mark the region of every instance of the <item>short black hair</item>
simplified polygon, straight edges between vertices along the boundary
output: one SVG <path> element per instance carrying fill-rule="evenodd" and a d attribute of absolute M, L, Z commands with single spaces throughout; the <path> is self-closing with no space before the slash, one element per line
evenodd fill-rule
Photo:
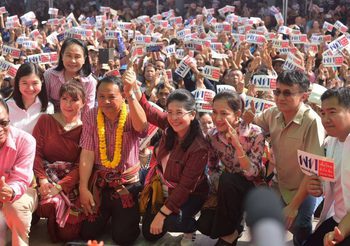
<path fill-rule="evenodd" d="M 350 88 L 348 87 L 340 87 L 342 88 L 334 89 L 336 88 L 329 89 L 322 94 L 321 99 L 322 102 L 327 99 L 332 98 L 337 98 L 339 105 L 346 108 L 346 109 L 350 109 Z"/>
<path fill-rule="evenodd" d="M 97 85 L 96 90 L 97 91 L 99 87 L 102 83 L 109 83 L 114 84 L 118 86 L 120 92 L 122 93 L 123 91 L 123 86 L 122 79 L 119 77 L 110 76 L 106 76 L 99 80 Z"/>
<path fill-rule="evenodd" d="M 310 82 L 306 74 L 303 72 L 296 70 L 292 70 L 294 71 L 284 71 L 280 74 L 278 75 L 277 79 L 277 83 L 286 84 L 284 85 L 292 86 L 295 84 L 299 86 L 299 87 L 302 92 L 306 92 L 309 90 Z"/>
<path fill-rule="evenodd" d="M 243 103 L 241 98 L 237 92 L 227 91 L 222 91 L 214 96 L 213 101 L 213 103 L 218 100 L 224 99 L 227 103 L 230 108 L 235 112 L 240 111 L 243 113 Z"/>

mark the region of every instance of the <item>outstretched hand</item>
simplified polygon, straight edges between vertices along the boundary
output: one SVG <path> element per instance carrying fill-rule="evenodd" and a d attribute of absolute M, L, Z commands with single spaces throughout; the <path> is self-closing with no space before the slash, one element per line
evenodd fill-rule
<path fill-rule="evenodd" d="M 254 120 L 255 115 L 256 111 L 255 106 L 255 102 L 252 100 L 250 104 L 250 108 L 249 109 L 245 111 L 242 117 L 242 119 L 243 119 L 245 123 L 249 124 L 253 122 Z"/>
<path fill-rule="evenodd" d="M 132 94 L 132 91 L 136 83 L 136 74 L 134 70 L 132 65 L 130 66 L 128 66 L 128 68 L 123 75 L 122 78 L 124 89 L 125 96 L 126 95 L 128 95 Z"/>

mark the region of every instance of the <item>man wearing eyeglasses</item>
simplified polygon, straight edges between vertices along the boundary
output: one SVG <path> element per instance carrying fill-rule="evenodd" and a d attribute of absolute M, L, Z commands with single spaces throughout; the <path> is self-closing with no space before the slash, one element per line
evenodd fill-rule
<path fill-rule="evenodd" d="M 34 188 L 28 188 L 33 179 L 33 165 L 35 154 L 36 143 L 34 138 L 29 134 L 23 131 L 9 125 L 9 110 L 5 101 L 0 98 L 0 209 L 4 215 L 6 222 L 12 233 L 12 245 L 29 245 L 29 234 L 32 216 L 37 204 L 37 196 Z"/>
<path fill-rule="evenodd" d="M 294 245 L 302 245 L 312 231 L 312 217 L 314 209 L 316 205 L 316 199 L 308 194 L 306 188 L 306 177 L 300 170 L 297 158 L 297 149 L 302 150 L 313 154 L 324 155 L 322 144 L 325 136 L 325 132 L 319 116 L 309 107 L 302 103 L 308 98 L 308 91 L 310 83 L 307 77 L 303 72 L 297 71 L 284 71 L 278 76 L 274 95 L 276 106 L 268 109 L 254 117 L 254 122 L 271 135 L 271 140 L 278 180 L 278 189 L 286 206 L 284 210 L 286 222 L 286 228 L 292 232 Z M 255 110 L 250 110 L 247 114 L 253 114 Z M 243 118 L 248 119 L 246 114 Z"/>

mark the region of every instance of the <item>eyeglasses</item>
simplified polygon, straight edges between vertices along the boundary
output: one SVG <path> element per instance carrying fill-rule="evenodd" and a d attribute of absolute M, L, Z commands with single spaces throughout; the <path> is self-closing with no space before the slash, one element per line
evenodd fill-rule
<path fill-rule="evenodd" d="M 280 91 L 282 90 L 277 89 L 275 90 L 273 90 L 274 97 L 275 96 L 280 96 L 281 94 L 285 97 L 290 97 L 295 95 L 298 94 L 303 93 L 299 91 L 300 92 L 292 92 L 288 90 Z"/>
<path fill-rule="evenodd" d="M 8 127 L 10 123 L 10 120 L 5 121 L 7 120 L 0 120 L 0 126 L 4 128 Z"/>
<path fill-rule="evenodd" d="M 171 112 L 165 111 L 167 112 L 167 116 L 169 117 L 173 117 L 175 116 L 177 118 L 182 118 L 187 114 L 191 113 L 193 111 L 179 112 Z"/>

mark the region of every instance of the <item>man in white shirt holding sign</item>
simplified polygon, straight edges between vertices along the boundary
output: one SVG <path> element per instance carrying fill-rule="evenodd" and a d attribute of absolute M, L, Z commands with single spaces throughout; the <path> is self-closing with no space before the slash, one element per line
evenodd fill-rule
<path fill-rule="evenodd" d="M 322 105 L 321 114 L 322 122 L 329 136 L 325 142 L 326 152 L 326 156 L 334 160 L 335 168 L 335 182 L 322 182 L 318 176 L 311 176 L 307 184 L 308 193 L 314 196 L 320 196 L 324 193 L 324 206 L 321 214 L 320 221 L 314 233 L 309 238 L 304 246 L 324 245 L 326 246 L 335 245 L 345 246 L 350 245 L 350 168 L 349 162 L 350 158 L 349 148 L 350 146 L 350 88 L 342 88 L 338 89 L 328 89 L 321 97 Z"/>

